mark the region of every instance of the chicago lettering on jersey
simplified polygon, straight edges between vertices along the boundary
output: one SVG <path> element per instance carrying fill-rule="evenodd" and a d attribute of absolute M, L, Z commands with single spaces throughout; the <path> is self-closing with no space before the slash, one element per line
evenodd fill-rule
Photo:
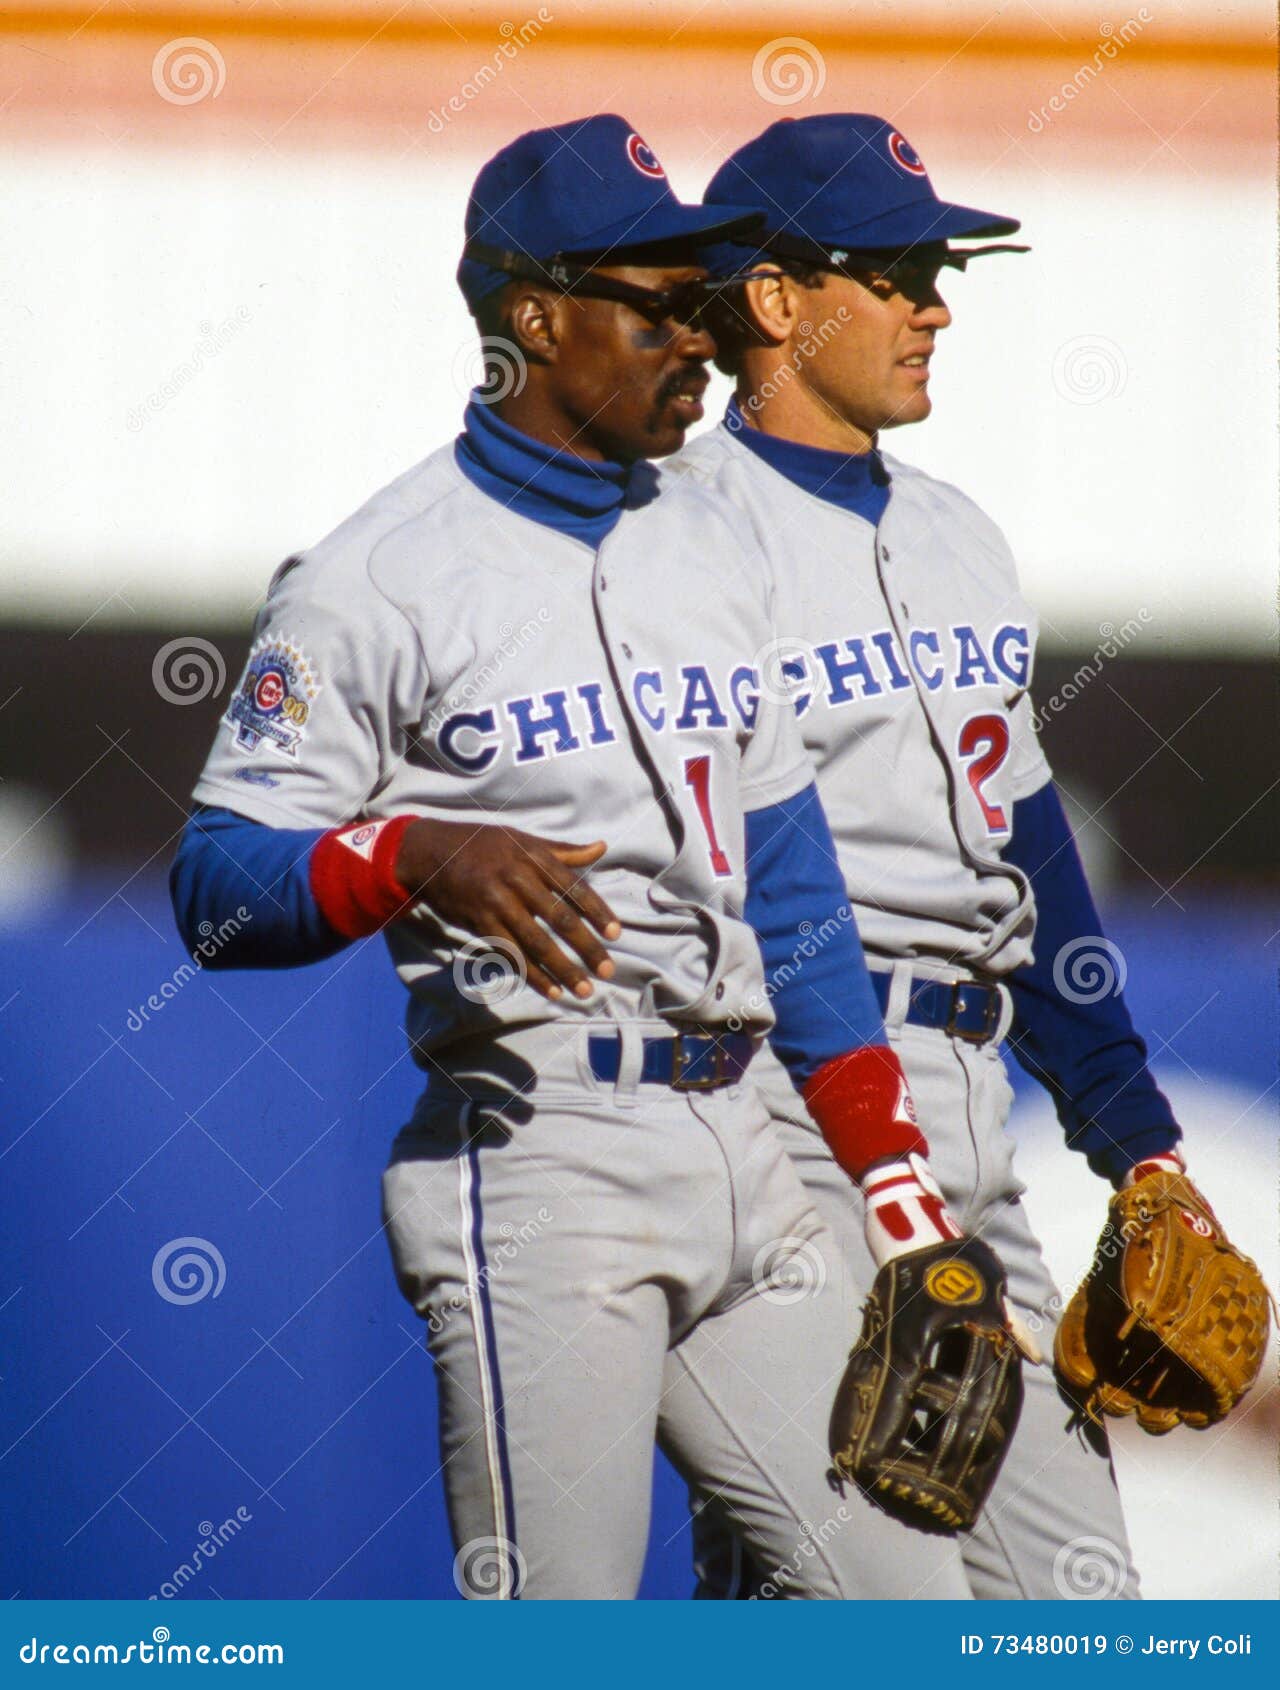
<path fill-rule="evenodd" d="M 914 627 L 908 635 L 905 655 L 894 631 L 888 628 L 812 644 L 806 652 L 796 652 L 779 667 L 796 688 L 796 711 L 802 716 L 813 701 L 814 691 L 832 708 L 921 684 L 930 693 L 947 686 L 958 692 L 983 687 L 1026 689 L 1030 666 L 1030 636 L 1027 626 L 1007 622 L 982 635 L 970 624 L 958 623 L 945 628 Z"/>
<path fill-rule="evenodd" d="M 982 635 L 968 624 L 912 630 L 905 655 L 894 631 L 887 628 L 817 643 L 774 664 L 790 689 L 797 716 L 804 716 L 817 699 L 833 709 L 919 684 L 932 693 L 945 685 L 959 692 L 984 687 L 1025 689 L 1029 675 L 1030 641 L 1027 627 L 1009 622 Z M 519 766 L 615 743 L 623 732 L 611 686 L 595 678 L 448 714 L 435 734 L 437 747 L 450 766 L 465 774 L 480 775 L 505 753 Z M 757 715 L 761 682 L 760 668 L 746 663 L 714 678 L 708 666 L 692 662 L 669 674 L 658 668 L 636 668 L 626 682 L 632 714 L 650 733 L 752 730 Z"/>
<path fill-rule="evenodd" d="M 479 709 L 454 712 L 445 718 L 435 736 L 438 749 L 451 766 L 466 774 L 482 774 L 504 753 L 517 765 L 533 765 L 546 759 L 614 743 L 626 734 L 610 684 L 593 679 L 531 694 L 521 694 Z M 671 677 L 658 668 L 634 670 L 627 683 L 631 708 L 636 720 L 653 733 L 688 733 L 709 729 L 736 731 L 753 728 L 758 708 L 759 673 L 749 665 L 739 665 L 726 676 L 714 678 L 706 664 L 682 664 Z"/>
<path fill-rule="evenodd" d="M 1026 689 L 1029 681 L 1031 646 L 1029 629 L 1023 624 L 1003 623 L 984 636 L 968 624 L 957 623 L 945 629 L 918 628 L 909 632 L 906 655 L 893 629 L 885 628 L 810 644 L 779 639 L 766 672 L 788 688 L 798 717 L 804 717 L 817 699 L 834 708 L 920 685 L 932 694 L 947 685 L 958 693 L 982 687 Z"/>

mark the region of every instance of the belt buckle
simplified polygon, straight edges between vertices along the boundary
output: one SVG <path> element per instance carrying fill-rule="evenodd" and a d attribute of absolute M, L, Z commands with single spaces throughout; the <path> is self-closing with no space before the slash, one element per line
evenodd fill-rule
<path fill-rule="evenodd" d="M 973 981 L 965 981 L 952 985 L 945 1032 L 949 1036 L 980 1044 L 991 1039 L 998 1025 L 1000 1012 L 1000 1000 L 998 990 Z M 964 993 L 970 989 L 985 993 L 984 1019 L 980 1029 L 962 1029 L 957 1024 L 957 1017 L 964 1007 Z"/>
<path fill-rule="evenodd" d="M 706 1091 L 715 1089 L 727 1081 L 726 1053 L 719 1040 L 711 1040 L 714 1055 L 711 1074 L 700 1079 L 684 1079 L 684 1071 L 689 1061 L 685 1055 L 683 1042 L 686 1035 L 677 1031 L 673 1036 L 673 1054 L 671 1088 L 680 1091 Z"/>

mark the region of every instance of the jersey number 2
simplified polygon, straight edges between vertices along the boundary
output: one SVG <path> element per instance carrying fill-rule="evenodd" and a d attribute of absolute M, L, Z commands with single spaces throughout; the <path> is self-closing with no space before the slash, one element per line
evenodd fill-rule
<path fill-rule="evenodd" d="M 1003 715 L 993 714 L 974 715 L 961 726 L 958 741 L 958 753 L 962 759 L 968 759 L 967 778 L 982 811 L 989 833 L 995 835 L 1009 833 L 1008 820 L 1004 808 L 989 799 L 983 790 L 984 784 L 994 776 L 1005 761 L 1010 746 L 1010 734 L 1007 720 Z"/>
<path fill-rule="evenodd" d="M 716 877 L 729 877 L 732 873 L 730 862 L 717 840 L 710 801 L 710 771 L 711 761 L 709 755 L 689 756 L 685 761 L 685 782 L 692 790 L 707 839 L 712 868 Z"/>

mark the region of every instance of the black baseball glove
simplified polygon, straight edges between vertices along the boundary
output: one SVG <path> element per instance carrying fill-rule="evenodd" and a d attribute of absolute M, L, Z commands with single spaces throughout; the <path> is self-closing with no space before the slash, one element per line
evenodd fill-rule
<path fill-rule="evenodd" d="M 879 1270 L 864 1312 L 864 1324 L 837 1391 L 830 1423 L 829 1446 L 837 1475 L 855 1484 L 884 1511 L 925 1530 L 953 1535 L 971 1529 L 994 1482 L 1018 1422 L 1023 1398 L 1021 1356 L 1007 1325 L 1004 1270 L 989 1246 L 968 1238 L 929 1246 L 892 1259 Z"/>

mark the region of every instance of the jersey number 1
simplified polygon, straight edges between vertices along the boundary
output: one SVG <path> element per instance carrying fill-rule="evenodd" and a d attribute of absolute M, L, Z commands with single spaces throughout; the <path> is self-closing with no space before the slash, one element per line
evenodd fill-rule
<path fill-rule="evenodd" d="M 730 861 L 718 843 L 710 801 L 710 758 L 707 754 L 689 757 L 685 761 L 685 782 L 692 790 L 707 839 L 711 864 L 716 877 L 729 877 L 732 873 Z"/>
<path fill-rule="evenodd" d="M 961 727 L 958 740 L 958 752 L 961 758 L 970 759 L 966 772 L 969 783 L 979 804 L 990 835 L 1007 834 L 1009 829 L 1006 813 L 1002 806 L 991 801 L 984 792 L 984 784 L 994 776 L 1005 761 L 1010 746 L 1010 734 L 1007 720 L 1004 716 L 992 713 L 972 716 Z"/>

